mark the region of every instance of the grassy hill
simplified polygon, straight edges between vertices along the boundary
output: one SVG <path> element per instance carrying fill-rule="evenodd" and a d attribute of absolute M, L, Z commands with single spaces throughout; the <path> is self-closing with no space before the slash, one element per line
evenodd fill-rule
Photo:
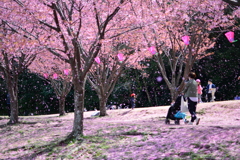
<path fill-rule="evenodd" d="M 70 113 L 62 118 L 57 115 L 31 116 L 26 116 L 20 117 L 21 124 L 11 125 L 5 125 L 8 121 L 7 117 L 0 117 L 0 159 L 16 160 L 25 159 L 38 160 L 47 159 L 52 160 L 59 159 L 74 159 L 79 160 L 102 159 L 117 160 L 126 159 L 139 160 L 144 159 L 148 160 L 173 159 L 194 159 L 198 160 L 203 159 L 240 159 L 240 101 L 224 101 L 220 102 L 215 102 L 198 104 L 197 111 L 201 120 L 199 125 L 186 125 L 182 123 L 176 126 L 172 120 L 170 125 L 165 125 L 164 122 L 169 106 L 163 106 L 144 108 L 113 110 L 108 111 L 109 116 L 103 117 L 90 117 L 96 111 L 84 112 L 84 136 L 79 139 L 66 139 L 67 135 L 72 131 L 73 113 Z"/>

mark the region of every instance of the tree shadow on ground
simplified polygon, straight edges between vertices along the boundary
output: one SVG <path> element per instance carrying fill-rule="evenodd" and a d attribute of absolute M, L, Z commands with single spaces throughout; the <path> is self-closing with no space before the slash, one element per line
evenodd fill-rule
<path fill-rule="evenodd" d="M 8 124 L 2 124 L 1 126 L 0 124 L 0 128 L 4 128 L 8 126 Z"/>
<path fill-rule="evenodd" d="M 36 157 L 40 156 L 46 153 L 48 153 L 54 151 L 54 148 L 59 147 L 64 147 L 68 145 L 72 141 L 77 141 L 77 143 L 81 144 L 83 141 L 83 139 L 79 138 L 78 139 L 74 138 L 70 135 L 60 140 L 54 140 L 44 145 L 38 146 L 37 146 L 34 144 L 33 144 L 30 146 L 25 146 L 13 148 L 6 151 L 6 152 L 11 151 L 16 151 L 20 149 L 27 150 L 31 149 L 32 151 L 32 153 L 31 154 L 27 154 L 20 156 L 16 158 L 11 158 L 8 160 L 27 160 L 25 159 L 31 160 L 36 159 Z M 62 159 L 66 158 L 65 155 L 60 158 Z"/>
<path fill-rule="evenodd" d="M 123 111 L 122 116 L 127 114 L 131 112 L 133 110 L 129 110 L 129 111 L 124 112 Z"/>
<path fill-rule="evenodd" d="M 8 123 L 2 124 L 1 123 L 0 128 L 4 128 L 8 126 L 13 126 L 21 124 L 28 124 L 33 125 L 31 124 L 36 124 L 39 122 L 25 122 L 27 121 L 21 122 L 20 120 L 20 122 L 13 124 L 6 122 Z"/>

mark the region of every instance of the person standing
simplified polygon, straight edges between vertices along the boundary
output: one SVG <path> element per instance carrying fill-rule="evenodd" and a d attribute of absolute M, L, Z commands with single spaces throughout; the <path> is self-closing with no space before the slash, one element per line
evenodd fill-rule
<path fill-rule="evenodd" d="M 132 92 L 130 100 L 131 108 L 134 109 L 136 104 L 135 105 L 136 101 L 136 95 L 137 94 L 133 93 Z"/>
<path fill-rule="evenodd" d="M 240 96 L 236 95 L 234 98 L 234 100 L 240 100 Z"/>
<path fill-rule="evenodd" d="M 203 101 L 201 100 L 202 92 L 203 88 L 202 88 L 200 79 L 197 79 L 196 82 L 197 82 L 197 86 L 198 98 L 198 103 L 201 103 Z"/>
<path fill-rule="evenodd" d="M 208 80 L 207 91 L 207 98 L 208 102 L 210 102 L 214 101 L 215 98 L 216 86 L 213 84 L 211 79 Z"/>
<path fill-rule="evenodd" d="M 196 119 L 196 125 L 198 125 L 200 121 L 200 118 L 197 118 L 196 113 L 196 109 L 198 101 L 197 83 L 195 80 L 196 76 L 197 75 L 193 72 L 190 72 L 188 76 L 189 76 L 189 80 L 186 84 L 183 92 L 188 101 L 188 108 L 191 115 L 191 121 L 187 124 L 191 125 L 193 124 Z"/>

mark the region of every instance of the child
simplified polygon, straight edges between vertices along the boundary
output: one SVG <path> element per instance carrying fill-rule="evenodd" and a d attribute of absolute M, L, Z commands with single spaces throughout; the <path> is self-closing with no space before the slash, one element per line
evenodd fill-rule
<path fill-rule="evenodd" d="M 136 103 L 135 95 L 136 97 L 135 93 L 132 93 L 131 96 L 130 100 L 131 108 L 134 109 L 135 107 L 135 101 Z"/>
<path fill-rule="evenodd" d="M 197 86 L 198 98 L 198 103 L 201 103 L 202 102 L 201 97 L 203 88 L 202 88 L 200 79 L 197 79 L 196 82 L 197 82 Z"/>

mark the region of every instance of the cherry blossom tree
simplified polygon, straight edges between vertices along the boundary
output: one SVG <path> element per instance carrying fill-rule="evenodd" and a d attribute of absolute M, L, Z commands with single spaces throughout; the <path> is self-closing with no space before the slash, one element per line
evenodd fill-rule
<path fill-rule="evenodd" d="M 139 23 L 143 24 L 142 33 L 146 43 L 145 48 L 149 48 L 149 51 L 154 54 L 154 58 L 157 63 L 162 76 L 171 92 L 171 98 L 174 100 L 179 92 L 183 89 L 184 83 L 184 79 L 187 79 L 187 76 L 196 60 L 204 56 L 207 56 L 206 50 L 213 47 L 215 43 L 216 38 L 210 38 L 209 35 L 213 32 L 212 29 L 217 28 L 223 29 L 233 25 L 234 20 L 231 15 L 226 15 L 224 11 L 226 4 L 220 1 L 207 1 L 203 2 L 199 0 L 189 1 L 160 1 L 150 0 L 145 2 L 141 2 L 142 9 L 135 10 L 136 16 L 140 18 Z M 167 65 L 171 71 L 169 74 L 166 70 Z M 140 5 L 136 5 L 135 9 Z M 145 25 L 153 23 L 155 24 L 149 25 Z M 221 31 L 226 33 L 226 30 Z M 142 50 L 146 52 L 146 49 Z"/>
<path fill-rule="evenodd" d="M 119 43 L 115 46 L 112 46 L 112 51 L 109 53 L 100 53 L 100 57 L 97 57 L 96 61 L 94 65 L 91 69 L 89 73 L 88 80 L 97 93 L 99 100 L 100 116 L 104 116 L 107 114 L 106 111 L 106 105 L 108 98 L 111 94 L 112 93 L 117 82 L 119 78 L 124 71 L 124 67 L 128 65 L 136 63 L 137 57 L 136 55 L 134 56 L 134 49 L 126 45 L 126 44 Z M 104 49 L 102 49 L 101 52 L 104 52 Z M 135 57 L 134 60 L 132 57 Z"/>
<path fill-rule="evenodd" d="M 0 52 L 1 50 L 0 57 L 0 71 L 4 78 L 6 82 L 7 88 L 8 93 L 10 97 L 10 110 L 11 110 L 9 123 L 11 124 L 18 123 L 18 80 L 19 76 L 34 60 L 38 52 L 36 48 L 38 48 L 37 45 L 35 38 L 30 35 L 28 35 L 21 33 L 20 29 L 16 27 L 16 28 L 10 25 L 6 21 L 2 20 L 0 23 L 0 47 L 1 45 Z"/>
<path fill-rule="evenodd" d="M 65 104 L 66 98 L 68 94 L 71 90 L 72 86 L 72 84 L 70 80 L 71 77 L 65 73 L 63 73 L 67 71 L 65 70 L 63 71 L 58 71 L 58 72 L 53 74 L 53 79 L 51 79 L 51 85 L 53 86 L 55 94 L 56 94 L 58 99 L 59 99 L 59 112 L 60 116 L 62 116 L 66 114 L 65 109 Z"/>
<path fill-rule="evenodd" d="M 109 41 L 114 37 L 121 35 L 122 30 L 130 30 L 126 27 L 121 29 L 117 27 L 120 21 L 123 22 L 129 18 L 128 13 L 123 11 L 130 9 L 129 8 L 127 0 L 109 1 L 99 1 L 91 0 L 87 1 L 77 0 L 35 0 L 33 1 L 19 0 L 14 2 L 25 10 L 24 12 L 28 14 L 27 17 L 32 17 L 44 30 L 40 36 L 39 34 L 39 39 L 48 51 L 62 60 L 70 64 L 72 75 L 72 81 L 74 88 L 74 115 L 73 130 L 70 136 L 77 137 L 83 135 L 83 118 L 84 100 L 85 84 L 88 72 L 90 69 L 103 44 Z M 4 3 L 15 3 L 8 0 Z M 118 34 L 114 35 L 118 31 Z"/>
<path fill-rule="evenodd" d="M 69 64 L 64 62 L 57 57 L 49 53 L 43 53 L 45 54 L 37 55 L 37 56 L 35 60 L 29 67 L 31 71 L 36 73 L 41 77 L 51 84 L 57 97 L 59 101 L 59 112 L 60 116 L 62 116 L 66 114 L 65 109 L 65 104 L 66 98 L 72 87 L 72 77 L 71 73 L 70 66 Z"/>
<path fill-rule="evenodd" d="M 21 73 L 33 62 L 37 54 L 42 52 L 42 48 L 39 44 L 38 38 L 42 30 L 38 27 L 33 18 L 27 16 L 30 15 L 22 9 L 16 2 L 6 1 L 0 1 L 0 40 L 1 46 L 0 51 L 1 49 L 0 62 L 0 70 L 6 82 L 7 86 L 8 93 L 10 96 L 10 104 L 11 112 L 10 119 L 9 123 L 13 124 L 14 123 L 18 123 L 18 78 Z"/>

